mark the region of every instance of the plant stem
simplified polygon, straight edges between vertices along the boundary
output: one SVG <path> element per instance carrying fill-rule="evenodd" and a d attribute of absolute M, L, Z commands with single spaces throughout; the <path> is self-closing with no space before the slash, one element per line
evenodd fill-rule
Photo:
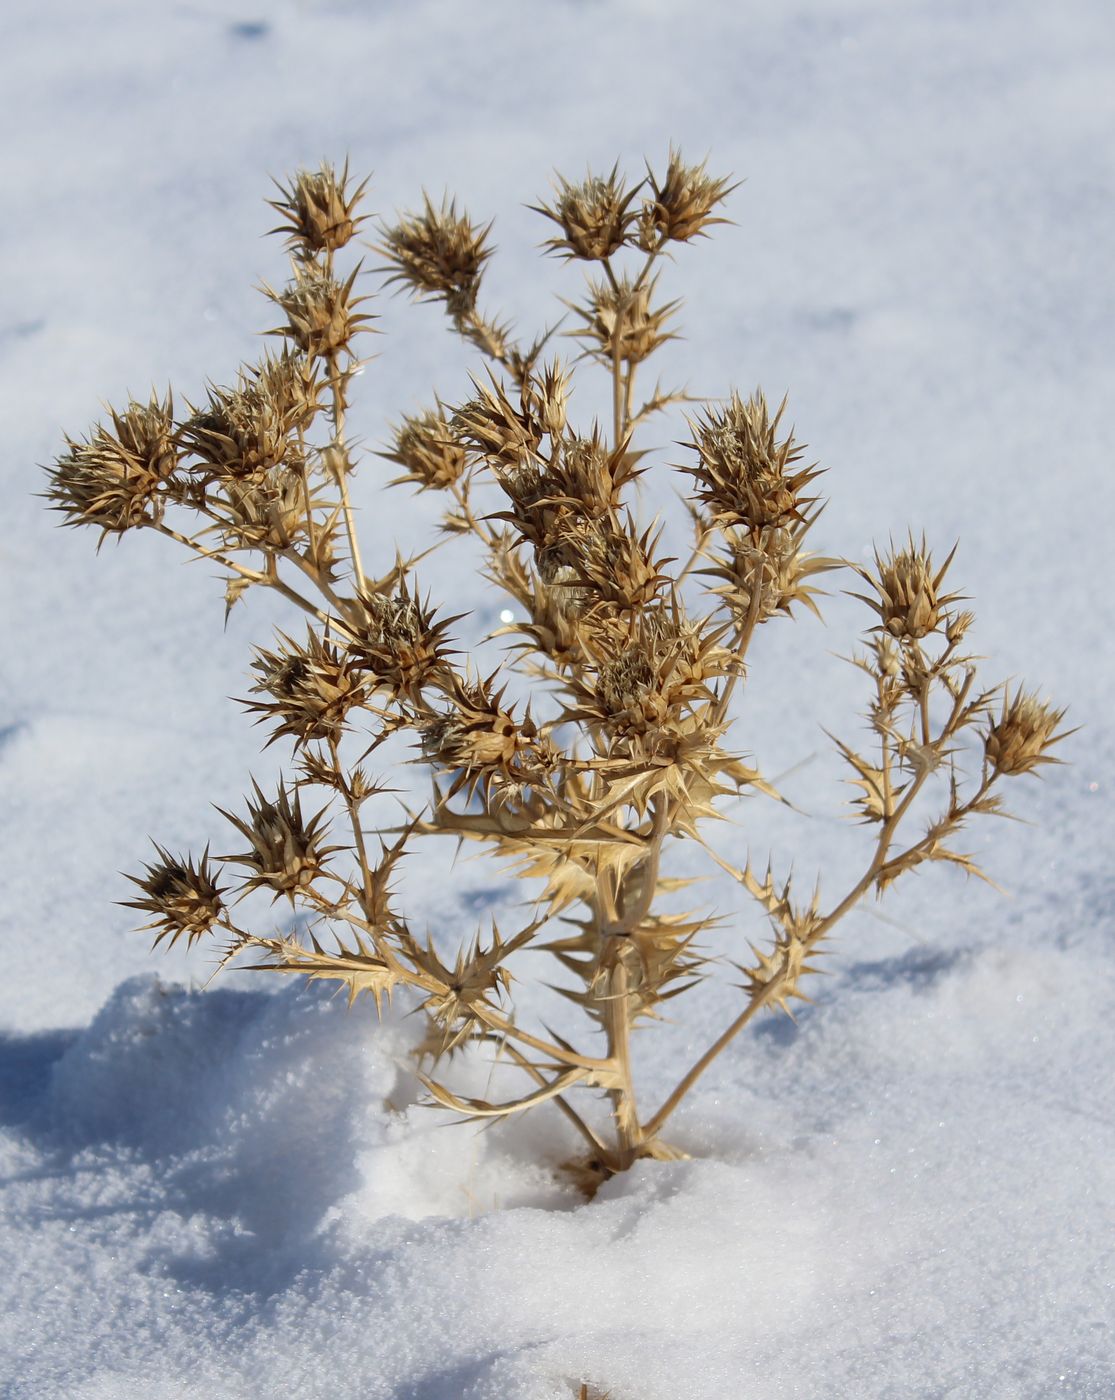
<path fill-rule="evenodd" d="M 450 489 L 460 508 L 463 516 L 470 529 L 489 550 L 495 550 L 497 543 L 497 535 L 476 516 L 471 507 L 469 487 L 466 481 L 455 481 L 451 483 Z"/>
<path fill-rule="evenodd" d="M 764 989 L 761 995 L 755 998 L 698 1060 L 682 1078 L 663 1104 L 643 1128 L 646 1139 L 653 1138 L 703 1073 L 781 985 L 781 979 L 775 978 Z"/>
<path fill-rule="evenodd" d="M 593 1149 L 602 1155 L 606 1155 L 606 1149 L 595 1133 L 561 1094 L 554 1096 L 553 1101 L 566 1117 L 588 1142 Z M 520 1067 L 526 1071 L 539 1085 L 547 1083 L 544 1076 L 512 1043 L 503 1040 L 502 1047 Z"/>
<path fill-rule="evenodd" d="M 616 1131 L 618 1171 L 628 1168 L 649 1137 L 639 1124 L 630 1053 L 630 1032 L 633 1019 L 629 967 L 632 948 L 630 936 L 648 915 L 656 892 L 661 849 L 671 819 L 671 804 L 660 796 L 653 800 L 653 819 L 645 858 L 630 870 L 622 888 L 613 892 L 606 869 L 598 880 L 594 909 L 601 952 L 594 977 L 607 972 L 607 989 L 602 998 L 602 1017 L 607 1038 L 607 1055 L 619 1080 L 610 1092 Z M 625 897 L 635 876 L 640 880 L 634 897 L 629 905 Z"/>
<path fill-rule="evenodd" d="M 762 594 L 762 575 L 753 585 L 747 615 L 736 642 L 734 658 L 734 667 L 726 682 L 719 699 L 710 705 L 712 724 L 717 727 L 723 722 L 734 690 L 742 673 L 746 654 L 757 624 Z"/>
<path fill-rule="evenodd" d="M 888 855 L 897 827 L 908 812 L 931 772 L 926 767 L 913 779 L 890 815 L 883 823 L 872 858 L 864 874 L 830 912 L 811 926 L 804 940 L 807 950 L 816 946 L 869 890 L 888 861 Z M 774 999 L 786 980 L 784 973 L 771 980 L 688 1071 L 643 1129 L 648 1140 L 655 1134 L 704 1072 L 730 1042 L 746 1025 L 758 1009 Z M 955 696 L 952 711 L 934 742 L 937 746 L 946 743 L 958 727 L 974 677 L 971 671 Z M 985 776 L 977 791 L 957 814 L 961 819 L 986 793 L 991 783 Z M 927 846 L 931 838 L 926 836 L 902 853 L 897 859 L 901 863 Z M 731 870 L 714 852 L 710 852 L 723 868 Z"/>
<path fill-rule="evenodd" d="M 479 313 L 474 306 L 466 310 L 450 313 L 456 332 L 472 344 L 491 360 L 512 374 L 516 374 L 516 355 L 499 329 Z"/>
<path fill-rule="evenodd" d="M 161 522 L 156 522 L 151 528 L 185 546 L 202 558 L 209 559 L 251 583 L 272 587 L 297 606 L 323 623 L 330 622 L 329 615 L 274 574 L 251 569 L 238 563 L 219 551 L 211 550 Z"/>
<path fill-rule="evenodd" d="M 616 324 L 613 333 L 612 357 L 613 403 L 613 447 L 618 451 L 623 435 L 623 419 L 624 401 L 623 378 L 621 356 L 621 346 L 622 324 L 625 308 L 620 304 L 617 308 Z"/>
<path fill-rule="evenodd" d="M 353 611 L 352 602 L 341 598 L 326 580 L 320 567 L 300 555 L 296 549 L 292 547 L 283 552 L 283 557 L 293 564 L 310 579 L 313 584 L 335 611 L 339 623 L 344 629 L 346 618 L 350 617 Z"/>
<path fill-rule="evenodd" d="M 333 426 L 333 452 L 330 457 L 330 462 L 340 493 L 355 583 L 358 592 L 364 589 L 364 575 L 347 480 L 349 461 L 344 439 L 345 405 L 343 379 L 335 352 L 328 357 L 331 397 L 331 415 Z"/>
<path fill-rule="evenodd" d="M 362 892 L 361 905 L 370 924 L 372 918 L 372 905 L 374 881 L 359 813 L 359 804 L 355 799 L 351 788 L 343 776 L 340 764 L 339 746 L 336 738 L 331 737 L 329 743 L 334 772 L 348 812 L 362 878 Z"/>
<path fill-rule="evenodd" d="M 641 1140 L 630 1062 L 630 997 L 625 946 L 620 946 L 609 979 L 609 987 L 605 1002 L 605 1025 L 608 1047 L 608 1057 L 613 1063 L 620 1081 L 610 1092 L 617 1140 L 618 1170 L 626 1170 L 635 1159 Z"/>

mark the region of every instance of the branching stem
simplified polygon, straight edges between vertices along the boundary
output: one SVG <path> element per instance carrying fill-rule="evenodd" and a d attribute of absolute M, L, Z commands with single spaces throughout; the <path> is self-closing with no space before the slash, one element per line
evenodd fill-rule
<path fill-rule="evenodd" d="M 889 851 L 897 828 L 914 803 L 930 773 L 930 768 L 923 768 L 911 781 L 891 814 L 883 822 L 871 861 L 861 877 L 829 913 L 810 925 L 805 942 L 807 949 L 815 947 L 876 883 L 879 874 L 887 864 Z M 645 1127 L 646 1137 L 654 1136 L 707 1069 L 761 1007 L 775 1001 L 787 980 L 784 970 L 754 994 L 746 1007 L 686 1073 Z M 974 678 L 970 671 L 955 697 L 952 710 L 935 742 L 944 745 L 955 731 Z M 977 791 L 956 815 L 961 818 L 984 797 L 992 780 L 985 773 Z M 905 862 L 926 848 L 931 838 L 926 836 L 896 859 Z M 731 868 L 717 858 L 725 869 Z"/>
<path fill-rule="evenodd" d="M 219 551 L 210 550 L 194 539 L 179 532 L 161 522 L 156 522 L 152 525 L 158 532 L 187 547 L 201 558 L 210 559 L 231 572 L 251 583 L 264 585 L 273 588 L 302 610 L 323 623 L 330 622 L 329 615 L 286 583 L 276 574 L 251 569 L 238 563 Z"/>

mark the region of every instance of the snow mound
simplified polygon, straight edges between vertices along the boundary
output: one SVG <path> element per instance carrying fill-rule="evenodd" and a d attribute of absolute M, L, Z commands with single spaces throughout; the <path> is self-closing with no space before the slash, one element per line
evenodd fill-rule
<path fill-rule="evenodd" d="M 1087 1103 L 1057 1102 L 1057 1082 L 1086 1047 L 1063 994 L 1088 974 L 1084 952 L 989 949 L 965 955 L 905 955 L 855 966 L 829 1004 L 806 1011 L 788 1036 L 774 1018 L 716 1069 L 677 1124 L 692 1161 L 641 1164 L 585 1205 L 555 1169 L 574 1149 L 561 1116 L 547 1110 L 480 1132 L 417 1103 L 410 1052 L 419 1024 L 395 1008 L 379 1023 L 370 1004 L 351 1011 L 320 988 L 188 990 L 147 977 L 124 982 L 84 1032 L 39 1045 L 37 1109 L 3 1133 L 4 1254 L 12 1261 L 0 1291 L 21 1300 L 0 1327 L 12 1397 L 289 1396 L 427 1400 L 570 1400 L 583 1378 L 620 1400 L 915 1394 L 899 1378 L 933 1375 L 939 1396 L 1055 1394 L 1097 1398 L 1111 1393 L 1104 1343 L 1108 1277 L 1095 1240 L 1115 1157 L 1112 1123 Z M 467 1089 L 482 1089 L 494 1071 L 481 1055 L 453 1067 Z M 1076 1240 L 1041 1222 L 1028 1203 L 1041 1198 L 1053 1222 L 1076 1218 Z M 1071 1297 L 1074 1315 L 1052 1327 L 1050 1309 Z"/>

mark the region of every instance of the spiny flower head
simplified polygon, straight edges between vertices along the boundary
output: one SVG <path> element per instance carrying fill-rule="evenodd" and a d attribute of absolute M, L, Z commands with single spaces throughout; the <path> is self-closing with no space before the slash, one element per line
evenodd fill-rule
<path fill-rule="evenodd" d="M 598 673 L 595 691 L 601 710 L 622 731 L 637 726 L 644 730 L 651 723 L 660 723 L 668 711 L 668 700 L 657 685 L 658 678 L 651 658 L 639 646 L 630 646 L 614 658 L 605 662 Z"/>
<path fill-rule="evenodd" d="M 756 534 L 768 526 L 786 527 L 804 519 L 816 499 L 802 494 L 819 473 L 815 467 L 794 469 L 804 452 L 790 432 L 780 442 L 779 431 L 785 400 L 772 416 L 763 393 L 758 391 L 745 401 L 735 391 L 723 411 L 710 407 L 692 425 L 699 465 L 686 469 L 694 478 L 695 496 L 718 529 L 743 528 Z"/>
<path fill-rule="evenodd" d="M 305 506 L 305 487 L 300 473 L 285 466 L 273 470 L 261 479 L 231 480 L 223 484 L 220 501 L 211 502 L 220 515 L 219 529 L 227 546 L 250 548 L 282 552 L 307 534 L 309 527 Z M 328 555 L 328 528 L 317 536 L 318 560 L 323 563 Z M 315 507 L 320 503 L 315 492 L 311 497 L 311 506 Z"/>
<path fill-rule="evenodd" d="M 273 406 L 273 410 L 295 431 L 304 431 L 310 428 L 322 407 L 322 384 L 318 376 L 315 362 L 298 354 L 285 351 L 278 356 L 266 355 L 258 365 L 249 366 L 242 373 L 242 382 L 254 383 L 263 400 Z"/>
<path fill-rule="evenodd" d="M 638 284 L 625 273 L 613 280 L 590 280 L 586 304 L 566 303 L 586 324 L 565 333 L 588 343 L 587 353 L 609 366 L 617 359 L 627 365 L 640 364 L 674 336 L 665 326 L 682 303 L 676 300 L 656 307 L 651 304 L 658 278 Z"/>
<path fill-rule="evenodd" d="M 639 215 L 631 206 L 639 187 L 627 190 L 616 164 L 606 178 L 589 173 L 583 181 L 574 184 L 558 174 L 555 185 L 556 195 L 553 206 L 542 204 L 530 207 L 560 226 L 562 235 L 546 241 L 545 248 L 564 257 L 600 261 L 609 257 L 627 242 L 632 227 Z"/>
<path fill-rule="evenodd" d="M 146 405 L 132 400 L 123 412 L 111 411 L 111 425 L 97 424 L 86 441 L 67 440 L 68 451 L 53 465 L 48 499 L 65 514 L 69 525 L 88 524 L 99 526 L 103 536 L 161 520 L 166 496 L 171 490 L 178 459 L 172 403 L 169 393 L 163 401 L 153 395 Z"/>
<path fill-rule="evenodd" d="M 285 384 L 280 392 L 278 382 L 286 377 L 273 360 L 254 375 L 244 372 L 235 388 L 210 387 L 207 406 L 194 412 L 182 427 L 181 441 L 199 468 L 217 477 L 260 483 L 277 468 L 298 455 L 292 434 L 307 412 L 303 398 L 290 399 Z"/>
<path fill-rule="evenodd" d="M 449 691 L 450 709 L 423 727 L 423 753 L 440 768 L 456 773 L 445 795 L 448 799 L 464 788 L 471 794 L 479 789 L 490 800 L 502 789 L 506 797 L 520 796 L 526 787 L 546 782 L 559 758 L 546 737 L 540 734 L 529 714 L 517 719 L 503 702 L 504 690 L 493 688 L 492 680 L 457 680 Z"/>
<path fill-rule="evenodd" d="M 496 477 L 510 504 L 510 509 L 493 513 L 492 518 L 509 522 L 520 541 L 534 546 L 536 553 L 541 553 L 556 542 L 569 521 L 581 517 L 592 518 L 586 509 L 578 508 L 581 503 L 570 504 L 545 465 L 537 458 L 508 469 L 497 469 Z"/>
<path fill-rule="evenodd" d="M 537 414 L 547 434 L 555 441 L 564 433 L 567 422 L 567 406 L 571 376 L 558 359 L 554 359 L 535 376 L 524 375 L 524 384 L 531 392 L 537 404 Z"/>
<path fill-rule="evenodd" d="M 407 482 L 417 483 L 419 490 L 451 488 L 466 473 L 468 463 L 465 449 L 456 436 L 454 429 L 439 399 L 436 408 L 414 416 L 405 416 L 394 434 L 394 450 L 381 455 L 403 468 L 403 474 L 393 480 L 391 486 Z"/>
<path fill-rule="evenodd" d="M 950 621 L 946 609 L 961 596 L 942 593 L 941 584 L 955 554 L 955 546 L 939 569 L 935 569 L 924 539 L 919 544 L 911 534 L 905 547 L 882 556 L 876 551 L 874 572 L 860 568 L 858 572 L 875 590 L 875 597 L 858 596 L 876 611 L 882 627 L 896 638 L 918 642 Z"/>
<path fill-rule="evenodd" d="M 559 666 L 579 665 L 586 659 L 582 636 L 588 625 L 580 610 L 576 591 L 547 585 L 535 571 L 523 567 L 514 555 L 510 553 L 498 561 L 498 574 L 492 574 L 506 586 L 512 582 L 514 595 L 527 615 L 499 629 L 494 635 L 518 634 L 523 640 L 514 645 L 525 657 L 538 650 Z"/>
<path fill-rule="evenodd" d="M 349 712 L 366 698 L 364 680 L 345 651 L 310 628 L 302 644 L 282 634 L 279 647 L 274 652 L 260 648 L 252 664 L 259 677 L 251 692 L 268 696 L 267 700 L 244 702 L 249 710 L 258 714 L 261 720 L 279 720 L 270 742 L 289 734 L 300 746 L 312 741 L 338 741 L 343 733 Z"/>
<path fill-rule="evenodd" d="M 635 612 L 653 603 L 669 581 L 664 569 L 669 560 L 656 557 L 656 549 L 661 531 L 652 526 L 640 534 L 630 518 L 618 520 L 609 515 L 595 520 L 571 514 L 536 549 L 536 564 L 543 581 L 579 593 L 579 605 L 586 614 L 595 609 Z"/>
<path fill-rule="evenodd" d="M 539 559 L 549 560 L 543 572 L 564 566 L 574 567 L 578 559 L 586 560 L 596 547 L 587 543 L 611 522 L 615 531 L 624 488 L 640 474 L 637 465 L 641 454 L 628 451 L 625 443 L 610 451 L 596 427 L 588 438 L 570 434 L 555 441 L 549 458 L 532 457 L 508 469 L 498 466 L 495 474 L 510 503 L 510 510 L 494 513 L 491 518 L 508 521 L 523 542 L 532 544 Z"/>
<path fill-rule="evenodd" d="M 142 891 L 142 898 L 123 902 L 124 906 L 152 914 L 156 917 L 143 928 L 156 929 L 155 946 L 166 940 L 168 948 L 184 935 L 190 945 L 212 928 L 224 911 L 223 891 L 219 888 L 210 870 L 208 847 L 196 862 L 185 856 L 174 858 L 163 848 L 155 843 L 158 860 L 146 865 L 144 875 L 126 877 Z"/>
<path fill-rule="evenodd" d="M 270 889 L 276 898 L 285 894 L 293 903 L 297 894 L 307 888 L 328 869 L 330 855 L 343 848 L 324 845 L 326 807 L 308 819 L 303 815 L 299 793 L 281 782 L 275 800 L 267 799 L 258 784 L 253 782 L 255 800 L 248 798 L 248 815 L 246 820 L 219 808 L 220 813 L 249 841 L 249 849 L 242 853 L 220 857 L 222 861 L 246 867 L 249 873 L 243 882 L 244 894 L 258 888 Z"/>
<path fill-rule="evenodd" d="M 270 232 L 288 234 L 287 244 L 304 256 L 334 252 L 349 243 L 366 216 L 357 216 L 355 211 L 367 186 L 367 180 L 362 181 L 353 191 L 348 190 L 349 175 L 347 159 L 339 175 L 331 162 L 325 162 L 315 171 L 297 170 L 288 187 L 276 181 L 281 198 L 269 202 L 285 221 Z"/>
<path fill-rule="evenodd" d="M 602 723 L 619 736 L 640 738 L 651 753 L 658 750 L 658 740 L 667 730 L 675 730 L 686 712 L 699 702 L 713 700 L 712 681 L 726 675 L 731 665 L 730 655 L 720 643 L 727 629 L 723 625 L 709 629 L 686 619 L 678 596 L 671 600 L 640 612 L 632 620 L 625 643 L 617 648 L 615 635 L 587 636 L 584 643 L 595 663 L 595 675 L 573 680 L 573 689 L 581 703 L 565 713 L 564 719 Z"/>
<path fill-rule="evenodd" d="M 985 754 L 988 763 L 997 774 L 1015 776 L 1033 771 L 1041 765 L 1060 761 L 1049 755 L 1048 750 L 1067 736 L 1067 732 L 1057 732 L 1066 712 L 1041 701 L 1036 694 L 1018 689 L 1012 694 L 1005 690 L 1000 715 L 990 726 L 985 738 Z"/>
<path fill-rule="evenodd" d="M 543 404 L 527 379 L 521 386 L 518 405 L 512 402 L 505 386 L 493 378 L 489 384 L 474 378 L 475 396 L 457 409 L 452 421 L 454 433 L 475 456 L 497 468 L 518 467 L 536 462 L 548 428 L 542 418 Z"/>
<path fill-rule="evenodd" d="M 729 183 L 729 179 L 715 178 L 706 174 L 706 162 L 686 166 L 677 150 L 671 146 L 665 173 L 660 181 L 648 165 L 648 179 L 652 194 L 644 198 L 639 219 L 639 247 L 651 253 L 667 241 L 687 242 L 700 235 L 710 226 L 729 222 L 721 217 L 713 216 L 712 212 L 736 186 Z"/>
<path fill-rule="evenodd" d="M 816 598 L 822 591 L 810 585 L 809 580 L 817 575 L 840 567 L 840 560 L 813 555 L 803 549 L 804 537 L 816 515 L 789 527 L 768 527 L 759 532 L 757 540 L 750 532 L 731 530 L 725 532 L 726 551 L 714 566 L 697 572 L 723 581 L 713 592 L 724 598 L 737 620 L 747 619 L 754 606 L 756 623 L 762 623 L 779 613 L 791 616 L 794 603 L 801 603 L 819 617 Z M 760 594 L 757 600 L 753 597 L 757 588 Z"/>
<path fill-rule="evenodd" d="M 352 628 L 353 636 L 349 650 L 354 663 L 369 673 L 377 684 L 393 690 L 401 696 L 415 699 L 428 684 L 444 677 L 449 653 L 445 634 L 456 618 L 437 619 L 405 581 L 395 593 L 372 592 L 360 596 L 361 620 Z"/>
<path fill-rule="evenodd" d="M 426 194 L 421 213 L 404 215 L 396 225 L 382 227 L 383 243 L 376 249 L 386 257 L 390 273 L 386 283 L 403 283 L 419 298 L 443 298 L 453 314 L 465 314 L 475 307 L 484 266 L 494 250 L 487 241 L 491 226 L 474 224 L 464 212 L 458 212 L 455 200 L 445 198 L 437 208 Z"/>
<path fill-rule="evenodd" d="M 626 442 L 611 450 L 605 442 L 598 426 L 594 425 L 589 437 L 570 434 L 556 441 L 546 474 L 553 497 L 588 519 L 600 519 L 619 510 L 625 488 L 642 473 L 638 465 L 642 453 L 629 450 Z"/>
<path fill-rule="evenodd" d="M 350 351 L 354 337 L 368 326 L 373 317 L 356 309 L 368 299 L 353 296 L 354 286 L 361 267 L 356 267 L 345 281 L 340 282 L 311 264 L 304 267 L 296 265 L 293 281 L 281 293 L 264 288 L 268 295 L 286 313 L 287 325 L 267 332 L 289 338 L 306 356 L 328 360 L 343 351 Z"/>

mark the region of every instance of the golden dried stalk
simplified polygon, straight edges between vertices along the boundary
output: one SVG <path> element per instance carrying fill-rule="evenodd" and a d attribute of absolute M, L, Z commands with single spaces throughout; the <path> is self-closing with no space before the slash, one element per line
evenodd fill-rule
<path fill-rule="evenodd" d="M 286 287 L 265 293 L 284 312 L 283 345 L 177 420 L 170 395 L 130 405 L 67 446 L 51 469 L 48 497 L 69 524 L 90 524 L 104 535 L 152 528 L 220 565 L 229 608 L 251 587 L 272 587 L 308 616 L 308 633 L 256 651 L 248 709 L 294 749 L 294 770 L 271 799 L 255 784 L 244 816 L 224 812 L 243 849 L 217 857 L 232 884 L 218 886 L 208 855 L 173 857 L 163 848 L 133 881 L 157 944 L 217 936 L 226 960 L 246 955 L 257 968 L 337 983 L 350 997 L 408 995 L 428 1016 L 423 1080 L 433 1100 L 466 1117 L 501 1117 L 552 1101 L 586 1142 L 587 1155 L 569 1168 L 586 1190 L 641 1158 L 676 1158 L 661 1131 L 708 1066 L 760 1010 L 791 1013 L 833 927 L 864 897 L 931 861 L 983 874 L 953 840 L 972 817 L 1002 813 L 998 783 L 1054 763 L 1065 714 L 1020 687 L 980 689 L 963 644 L 973 620 L 944 582 L 953 554 L 939 568 L 915 536 L 857 570 L 873 620 L 855 664 L 869 679 L 867 747 L 834 741 L 850 771 L 851 809 L 872 835 L 862 875 L 831 901 L 725 859 L 707 841 L 726 800 L 744 792 L 778 796 L 733 743 L 731 706 L 756 629 L 800 605 L 818 612 L 817 577 L 845 566 L 806 547 L 820 512 L 815 467 L 761 392 L 702 404 L 690 421 L 690 539 L 673 553 L 664 523 L 639 520 L 630 487 L 649 467 L 636 435 L 650 415 L 689 397 L 656 389 L 636 410 L 637 374 L 668 340 L 678 302 L 654 303 L 662 251 L 708 233 L 731 186 L 670 151 L 665 171 L 630 187 L 619 171 L 567 182 L 538 211 L 558 229 L 547 250 L 596 264 L 572 331 L 611 383 L 612 425 L 575 424 L 573 373 L 557 359 L 541 364 L 544 333 L 525 352 L 478 309 L 491 232 L 444 200 L 381 229 L 386 280 L 444 303 L 454 329 L 490 362 L 467 401 L 403 418 L 385 457 L 402 471 L 390 484 L 446 493 L 445 531 L 473 536 L 487 556 L 487 576 L 512 603 L 504 664 L 480 676 L 451 644 L 457 623 L 420 593 L 412 562 L 399 559 L 377 579 L 364 574 L 347 483 L 358 462 L 344 426 L 360 337 L 371 329 L 358 274 L 335 265 L 364 218 L 346 166 L 297 172 L 274 201 L 293 267 Z M 672 841 L 696 840 L 770 921 L 771 941 L 740 963 L 740 1010 L 649 1113 L 635 1101 L 631 1032 L 715 970 L 703 938 L 717 921 L 701 911 L 664 912 L 660 900 L 685 885 L 665 868 Z M 415 936 L 396 904 L 394 875 L 418 842 L 434 836 L 473 842 L 540 889 L 532 916 L 508 937 L 496 927 L 451 953 Z M 392 829 L 368 821 L 367 803 L 389 790 L 362 767 L 393 735 L 409 735 L 433 782 L 429 805 Z M 512 964 L 527 950 L 544 953 L 588 1028 L 581 1047 L 516 1013 Z M 504 1102 L 464 1097 L 453 1088 L 448 1056 L 469 1040 L 489 1045 L 527 1076 L 521 1094 Z M 288 901 L 306 933 L 265 935 L 240 927 L 233 910 L 252 891 Z M 957 759 L 966 738 L 981 756 L 978 772 L 965 777 Z M 574 1106 L 573 1090 L 604 1098 L 610 1113 Z M 932 813 L 920 835 L 909 832 L 914 811 Z"/>

